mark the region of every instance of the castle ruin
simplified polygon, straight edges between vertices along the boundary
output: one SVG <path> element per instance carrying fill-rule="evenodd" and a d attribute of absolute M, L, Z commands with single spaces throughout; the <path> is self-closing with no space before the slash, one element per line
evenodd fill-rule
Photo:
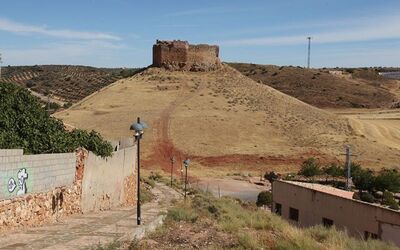
<path fill-rule="evenodd" d="M 191 45 L 186 41 L 175 40 L 173 41 L 163 41 L 157 40 L 153 47 L 153 66 L 165 68 L 171 70 L 194 71 L 208 71 L 217 69 L 221 67 L 221 63 L 219 59 L 219 47 L 215 45 L 209 45 L 203 44 L 195 45 Z"/>

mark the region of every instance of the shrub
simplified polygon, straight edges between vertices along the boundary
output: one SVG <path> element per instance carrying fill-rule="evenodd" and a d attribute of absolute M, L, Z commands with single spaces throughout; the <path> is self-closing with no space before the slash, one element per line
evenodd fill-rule
<path fill-rule="evenodd" d="M 167 218 L 176 221 L 185 221 L 195 223 L 198 217 L 198 216 L 193 209 L 186 207 L 174 207 L 170 209 L 169 209 L 167 213 Z"/>
<path fill-rule="evenodd" d="M 383 194 L 383 205 L 385 205 L 390 206 L 388 207 L 395 210 L 399 210 L 399 205 L 395 198 L 394 199 L 394 195 L 390 192 L 386 190 Z"/>
<path fill-rule="evenodd" d="M 68 108 L 72 106 L 72 103 L 70 102 L 66 103 L 64 103 L 63 108 L 67 109 Z"/>
<path fill-rule="evenodd" d="M 334 179 L 341 176 L 342 174 L 342 169 L 336 164 L 332 164 L 323 169 L 324 173 L 325 173 L 330 176 Z"/>
<path fill-rule="evenodd" d="M 266 206 L 270 206 L 272 203 L 272 193 L 268 191 L 263 191 L 259 193 L 257 199 L 256 204 L 258 207 L 268 205 Z"/>
<path fill-rule="evenodd" d="M 104 140 L 101 135 L 94 131 L 88 133 L 87 131 L 76 129 L 71 132 L 65 130 L 63 123 L 59 120 L 52 117 L 43 109 L 37 99 L 30 94 L 27 90 L 10 83 L 0 83 L 0 148 L 22 148 L 27 153 L 39 154 L 42 153 L 55 153 L 72 152 L 79 147 L 84 147 L 98 155 L 104 156 L 110 156 L 113 151 L 111 144 Z"/>
<path fill-rule="evenodd" d="M 375 200 L 374 196 L 368 192 L 361 192 L 359 196 L 360 196 L 360 200 L 365 201 L 363 202 L 373 203 Z"/>
<path fill-rule="evenodd" d="M 299 174 L 307 177 L 310 177 L 321 174 L 321 169 L 318 162 L 317 162 L 315 158 L 309 158 L 303 162 L 301 168 L 299 172 Z"/>
<path fill-rule="evenodd" d="M 273 171 L 269 171 L 271 172 L 266 172 L 264 176 L 264 178 L 270 182 L 271 184 L 274 180 L 278 179 L 279 176 Z"/>
<path fill-rule="evenodd" d="M 372 191 L 373 187 L 374 189 L 375 181 L 375 176 L 374 176 L 372 171 L 369 169 L 363 170 L 365 169 L 359 169 L 361 170 L 353 171 L 352 175 L 352 179 L 355 186 L 355 187 L 361 191 L 363 190 Z"/>

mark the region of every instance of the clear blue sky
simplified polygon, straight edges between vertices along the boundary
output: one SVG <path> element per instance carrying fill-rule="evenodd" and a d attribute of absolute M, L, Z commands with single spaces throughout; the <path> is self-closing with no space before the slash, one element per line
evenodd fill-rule
<path fill-rule="evenodd" d="M 73 64 L 112 67 L 135 67 L 151 65 L 151 49 L 155 39 L 178 39 L 187 40 L 192 43 L 208 43 L 220 45 L 220 55 L 223 61 L 284 65 L 305 65 L 307 48 L 306 37 L 313 36 L 311 65 L 315 67 L 332 66 L 400 66 L 400 0 L 394 0 L 282 0 L 278 1 L 234 0 L 161 1 L 105 0 L 71 0 L 65 1 L 43 0 L 39 1 L 27 0 L 2 1 L 0 12 L 0 51 L 3 55 L 3 65 L 66 64 Z"/>

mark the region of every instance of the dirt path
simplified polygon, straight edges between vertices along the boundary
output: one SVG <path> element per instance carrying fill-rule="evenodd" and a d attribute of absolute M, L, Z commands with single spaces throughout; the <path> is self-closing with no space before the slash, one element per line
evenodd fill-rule
<path fill-rule="evenodd" d="M 164 171 L 170 171 L 170 159 L 173 155 L 175 158 L 175 162 L 179 165 L 187 156 L 182 152 L 174 146 L 169 134 L 170 121 L 171 117 L 177 106 L 189 100 L 195 96 L 206 87 L 204 84 L 198 87 L 194 92 L 190 92 L 188 85 L 181 89 L 181 95 L 174 101 L 167 106 L 161 113 L 161 115 L 154 125 L 156 132 L 157 137 L 153 149 L 153 154 L 149 158 L 149 160 L 145 161 L 145 165 L 159 164 Z M 179 168 L 175 168 L 175 172 L 178 173 Z"/>
<path fill-rule="evenodd" d="M 160 215 L 161 212 L 165 212 L 170 205 L 172 199 L 179 199 L 181 196 L 175 191 L 163 184 L 157 184 L 153 191 L 156 197 L 153 201 L 142 206 L 142 225 L 138 227 L 136 224 L 136 207 L 130 207 L 118 208 L 107 211 L 77 215 L 66 218 L 64 222 L 30 229 L 22 229 L 18 231 L 3 234 L 0 238 L 0 249 L 78 249 L 89 248 L 99 244 L 107 244 L 117 240 L 131 240 L 135 238 L 142 238 L 146 232 L 153 231 L 162 221 L 165 215 Z"/>

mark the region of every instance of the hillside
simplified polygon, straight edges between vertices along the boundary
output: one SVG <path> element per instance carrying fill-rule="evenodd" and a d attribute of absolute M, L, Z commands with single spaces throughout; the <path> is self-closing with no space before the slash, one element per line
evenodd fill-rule
<path fill-rule="evenodd" d="M 245 75 L 258 82 L 265 84 L 305 102 L 314 106 L 321 108 L 381 108 L 390 107 L 393 102 L 399 100 L 398 95 L 391 90 L 393 84 L 394 83 L 378 75 L 376 71 L 372 70 L 352 69 L 348 76 L 337 76 L 330 74 L 328 70 L 312 69 L 306 69 L 298 67 L 281 67 L 270 65 L 264 65 L 237 63 L 228 64 L 233 67 Z"/>
<path fill-rule="evenodd" d="M 10 66 L 2 68 L 2 80 L 5 82 L 15 83 L 21 86 L 26 87 L 35 92 L 46 96 L 50 95 L 51 98 L 58 99 L 65 102 L 69 102 L 73 103 L 81 99 L 119 79 L 133 75 L 137 69 L 126 69 L 118 68 L 112 69 L 88 67 L 86 66 L 60 65 L 38 65 L 34 66 Z"/>
<path fill-rule="evenodd" d="M 150 68 L 127 79 L 120 80 L 78 103 L 70 108 L 54 115 L 68 124 L 87 129 L 95 129 L 108 138 L 115 139 L 132 135 L 128 128 L 138 115 L 151 126 L 143 137 L 145 167 L 160 166 L 169 169 L 169 156 L 174 155 L 180 159 L 187 156 L 191 157 L 195 169 L 204 166 L 222 167 L 223 166 L 262 169 L 278 166 L 282 167 L 297 166 L 306 158 L 310 156 L 318 157 L 323 161 L 330 161 L 343 158 L 344 144 L 351 143 L 358 154 L 358 160 L 371 167 L 379 167 L 395 164 L 400 154 L 399 148 L 391 148 L 387 145 L 374 141 L 354 132 L 350 120 L 316 108 L 265 85 L 261 85 L 228 66 L 224 66 L 221 70 L 210 72 L 173 72 L 155 68 Z"/>

